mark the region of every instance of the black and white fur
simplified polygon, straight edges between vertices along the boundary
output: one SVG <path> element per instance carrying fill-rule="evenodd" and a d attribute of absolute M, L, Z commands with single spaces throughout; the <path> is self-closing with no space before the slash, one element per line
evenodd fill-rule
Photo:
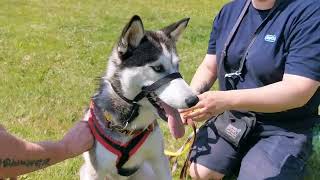
<path fill-rule="evenodd" d="M 113 49 L 109 59 L 106 73 L 102 78 L 100 87 L 93 99 L 102 110 L 109 112 L 112 116 L 113 123 L 118 124 L 122 124 L 130 110 L 130 105 L 119 97 L 110 86 L 111 82 L 127 99 L 133 99 L 140 91 L 143 86 L 147 86 L 167 75 L 179 71 L 179 59 L 176 48 L 176 42 L 188 23 L 188 18 L 179 21 L 159 31 L 145 31 L 141 20 L 139 16 L 133 16 L 129 23 L 125 26 L 118 42 Z M 128 168 L 139 166 L 141 168 L 131 177 L 125 177 L 117 175 L 116 162 L 116 155 L 108 151 L 97 141 L 93 149 L 88 152 L 84 153 L 85 164 L 82 167 L 80 173 L 81 180 L 94 180 L 113 179 L 117 180 L 134 179 L 141 180 L 148 179 L 147 174 L 152 171 L 155 179 L 164 180 L 171 179 L 168 161 L 163 152 L 163 139 L 159 127 L 156 127 L 140 149 L 129 160 L 123 167 Z M 187 84 L 183 79 L 179 78 L 174 80 L 158 89 L 155 93 L 164 102 L 174 108 L 187 108 L 186 99 L 196 96 Z M 155 109 L 146 98 L 139 102 L 140 106 L 139 113 L 132 123 L 128 124 L 127 129 L 142 129 L 153 123 L 158 116 Z M 110 136 L 122 142 L 127 142 L 132 137 L 114 132 L 110 134 Z M 85 114 L 86 118 L 88 120 L 88 113 Z"/>

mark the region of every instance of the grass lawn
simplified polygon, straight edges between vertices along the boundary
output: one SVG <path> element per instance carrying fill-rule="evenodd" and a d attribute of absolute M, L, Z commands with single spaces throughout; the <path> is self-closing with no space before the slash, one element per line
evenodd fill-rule
<path fill-rule="evenodd" d="M 213 17 L 227 0 L 190 0 L 186 1 L 178 0 L 120 0 L 116 1 L 108 0 L 101 1 L 93 0 L 0 0 L 0 121 L 11 133 L 31 141 L 39 141 L 59 139 L 83 115 L 83 109 L 89 104 L 89 99 L 97 87 L 97 79 L 105 70 L 107 58 L 123 27 L 133 14 L 137 14 L 142 17 L 146 29 L 158 29 L 162 27 L 185 17 L 191 17 L 190 24 L 177 46 L 182 60 L 181 69 L 185 79 L 189 81 L 205 54 Z M 78 173 L 82 158 L 74 158 L 37 172 L 22 176 L 21 179 L 50 180 L 62 180 L 79 179 Z M 315 139 L 315 152 L 310 162 L 308 180 L 317 179 L 320 175 L 320 139 Z M 174 141 L 169 134 L 167 129 L 163 126 L 167 148 L 172 150 L 178 148 L 181 141 Z"/>

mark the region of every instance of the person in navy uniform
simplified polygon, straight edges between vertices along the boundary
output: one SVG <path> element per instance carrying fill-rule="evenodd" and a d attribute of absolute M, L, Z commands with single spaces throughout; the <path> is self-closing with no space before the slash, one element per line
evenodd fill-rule
<path fill-rule="evenodd" d="M 252 0 L 234 36 L 231 41 L 223 63 L 221 55 L 228 37 L 247 1 L 243 0 L 234 0 L 224 6 L 214 20 L 210 37 L 207 53 L 203 61 L 198 68 L 191 82 L 191 86 L 198 94 L 200 100 L 194 108 L 180 111 L 184 120 L 203 121 L 229 110 L 249 111 L 255 113 L 257 122 L 251 133 L 247 138 L 242 146 L 236 147 L 218 134 L 214 123 L 208 123 L 199 129 L 195 143 L 192 149 L 190 174 L 193 179 L 221 179 L 225 176 L 239 171 L 238 179 L 243 180 L 277 179 L 286 180 L 303 179 L 306 163 L 312 151 L 312 129 L 319 120 L 318 109 L 320 98 L 319 90 L 320 72 L 320 4 L 318 0 Z M 239 68 L 241 60 L 244 55 L 246 59 L 241 74 L 241 79 L 234 84 L 234 88 L 228 88 L 228 84 L 225 78 L 226 74 Z M 216 79 L 219 83 L 220 91 L 209 91 Z M 252 41 L 250 47 L 246 53 L 247 48 Z"/>

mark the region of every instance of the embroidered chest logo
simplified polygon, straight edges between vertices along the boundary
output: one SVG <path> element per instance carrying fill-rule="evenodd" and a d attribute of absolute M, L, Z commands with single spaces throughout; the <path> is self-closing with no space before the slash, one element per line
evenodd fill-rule
<path fill-rule="evenodd" d="M 275 36 L 277 35 L 267 34 L 264 38 L 265 41 L 270 42 L 272 43 L 276 41 L 277 37 Z"/>

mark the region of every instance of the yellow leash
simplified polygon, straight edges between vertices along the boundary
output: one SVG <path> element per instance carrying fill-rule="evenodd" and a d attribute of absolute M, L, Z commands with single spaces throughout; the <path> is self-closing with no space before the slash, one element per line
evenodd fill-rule
<path fill-rule="evenodd" d="M 191 144 L 191 141 L 193 137 L 194 133 L 191 133 L 188 137 L 185 143 L 175 152 L 170 151 L 165 149 L 164 152 L 165 155 L 171 157 L 176 157 L 181 156 L 185 154 L 190 150 L 192 142 Z"/>
<path fill-rule="evenodd" d="M 189 160 L 191 153 L 191 147 L 192 147 L 196 137 L 196 134 L 197 130 L 195 125 L 192 121 L 187 123 L 193 128 L 193 132 L 189 135 L 186 141 L 176 152 L 172 152 L 167 150 L 164 150 L 164 154 L 167 155 L 170 161 L 174 161 L 172 167 L 172 173 L 176 171 L 178 167 L 178 158 L 181 157 L 185 157 L 186 155 L 186 159 L 184 162 L 182 169 L 180 173 L 180 179 L 182 180 L 186 179 L 189 166 Z"/>

